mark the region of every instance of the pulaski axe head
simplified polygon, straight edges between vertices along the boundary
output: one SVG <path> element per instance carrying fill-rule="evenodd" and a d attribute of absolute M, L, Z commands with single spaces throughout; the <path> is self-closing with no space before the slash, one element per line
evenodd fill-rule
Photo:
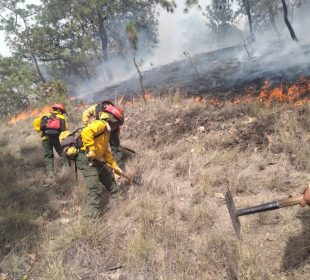
<path fill-rule="evenodd" d="M 236 214 L 236 210 L 235 206 L 230 190 L 228 189 L 225 195 L 226 204 L 228 209 L 228 211 L 230 215 L 231 220 L 237 236 L 239 238 L 241 237 L 240 232 L 241 227 L 239 219 L 237 215 Z"/>
<path fill-rule="evenodd" d="M 236 209 L 235 206 L 230 190 L 228 189 L 225 196 L 226 203 L 227 205 L 231 220 L 237 236 L 240 238 L 240 230 L 241 226 L 238 217 L 242 216 L 247 215 L 263 212 L 275 210 L 280 208 L 292 206 L 298 204 L 302 201 L 303 197 L 304 196 L 290 197 L 286 198 L 254 206 L 241 209 Z"/>

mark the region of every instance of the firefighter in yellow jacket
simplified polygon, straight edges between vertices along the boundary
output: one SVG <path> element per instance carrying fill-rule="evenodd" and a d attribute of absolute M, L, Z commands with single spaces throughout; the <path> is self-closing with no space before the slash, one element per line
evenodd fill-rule
<path fill-rule="evenodd" d="M 109 144 L 111 132 L 118 128 L 123 122 L 123 110 L 117 107 L 110 105 L 106 112 L 100 112 L 98 120 L 94 120 L 82 130 L 81 134 L 83 146 L 77 160 L 77 166 L 83 174 L 85 182 L 88 188 L 86 197 L 85 216 L 88 217 L 96 217 L 99 213 L 100 201 L 101 203 L 102 186 L 104 185 L 109 192 L 113 193 L 119 190 L 114 175 L 105 163 L 109 164 L 116 170 L 122 172 L 116 161 L 113 158 Z"/>
<path fill-rule="evenodd" d="M 33 123 L 34 129 L 39 133 L 41 137 L 44 154 L 45 163 L 47 171 L 51 174 L 51 171 L 53 171 L 54 163 L 54 157 L 53 148 L 55 149 L 59 156 L 63 156 L 63 150 L 60 144 L 59 140 L 59 136 L 61 132 L 68 129 L 68 126 L 65 115 L 67 113 L 63 104 L 55 104 L 51 106 L 52 110 L 51 112 L 43 115 L 35 119 Z"/>
<path fill-rule="evenodd" d="M 82 118 L 82 122 L 84 127 L 88 125 L 91 121 L 95 119 L 99 120 L 99 114 L 102 112 L 106 112 L 107 108 L 108 110 L 110 106 L 115 106 L 113 102 L 109 101 L 102 101 L 102 102 L 96 105 L 94 105 L 90 107 L 83 112 Z M 113 156 L 119 164 L 122 158 L 122 153 L 119 148 L 120 148 L 120 126 L 118 126 L 115 130 L 111 131 L 110 136 L 110 144 L 113 155 Z M 122 120 L 124 120 L 124 115 L 122 115 Z"/>

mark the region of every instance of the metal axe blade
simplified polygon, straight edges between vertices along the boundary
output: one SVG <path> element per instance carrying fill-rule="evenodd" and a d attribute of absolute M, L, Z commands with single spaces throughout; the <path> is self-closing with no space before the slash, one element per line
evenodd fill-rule
<path fill-rule="evenodd" d="M 236 214 L 236 210 L 235 206 L 230 190 L 228 189 L 225 195 L 226 204 L 228 209 L 233 226 L 237 236 L 239 238 L 241 237 L 240 233 L 241 227 L 239 219 L 237 215 Z"/>
<path fill-rule="evenodd" d="M 231 218 L 231 220 L 237 236 L 240 238 L 240 229 L 241 227 L 240 222 L 238 217 L 263 212 L 275 210 L 280 208 L 292 206 L 298 204 L 299 204 L 303 197 L 304 196 L 290 197 L 286 198 L 254 206 L 240 209 L 236 209 L 235 206 L 230 190 L 228 189 L 225 195 L 226 204 Z"/>

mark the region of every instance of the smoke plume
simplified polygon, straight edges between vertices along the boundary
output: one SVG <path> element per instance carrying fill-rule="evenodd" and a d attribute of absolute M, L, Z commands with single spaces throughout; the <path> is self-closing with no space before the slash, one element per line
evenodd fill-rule
<path fill-rule="evenodd" d="M 308 15 L 310 11 L 310 3 L 303 2 L 301 8 L 290 9 L 290 20 L 300 42 L 292 41 L 284 21 L 282 10 L 277 15 L 276 20 L 277 32 L 271 28 L 264 30 L 255 30 L 256 42 L 250 42 L 247 21 L 245 17 L 239 18 L 238 25 L 239 32 L 226 37 L 221 40 L 216 39 L 206 24 L 206 19 L 201 13 L 211 1 L 200 1 L 202 10 L 196 8 L 190 9 L 189 13 L 183 13 L 185 1 L 177 0 L 178 7 L 172 15 L 160 9 L 159 24 L 158 28 L 159 34 L 159 44 L 151 53 L 141 52 L 137 54 L 137 60 L 143 62 L 139 65 L 143 73 L 146 88 L 155 89 L 163 89 L 171 87 L 182 87 L 199 92 L 210 89 L 210 85 L 218 86 L 224 84 L 226 89 L 239 83 L 259 81 L 269 76 L 286 76 L 290 78 L 295 78 L 299 75 L 310 74 L 309 69 L 310 39 L 307 35 L 307 28 L 310 23 Z M 126 58 L 115 58 L 109 62 L 110 75 L 106 76 L 106 64 L 100 65 L 98 69 L 98 75 L 86 84 L 81 85 L 77 89 L 78 95 L 84 99 L 96 102 L 97 99 L 106 99 L 121 95 L 130 96 L 139 93 L 139 77 L 133 65 L 130 55 Z"/>

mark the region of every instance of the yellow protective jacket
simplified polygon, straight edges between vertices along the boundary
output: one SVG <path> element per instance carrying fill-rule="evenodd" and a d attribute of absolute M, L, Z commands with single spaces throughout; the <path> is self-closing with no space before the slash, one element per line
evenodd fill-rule
<path fill-rule="evenodd" d="M 82 122 L 84 126 L 86 126 L 93 120 L 91 119 L 95 119 L 96 115 L 96 106 L 98 105 L 94 105 L 90 107 L 83 112 L 82 117 Z"/>
<path fill-rule="evenodd" d="M 96 109 L 97 105 L 92 105 L 92 106 L 85 110 L 82 115 L 82 120 L 83 126 L 87 126 L 90 123 L 95 119 L 96 119 Z M 110 144 L 115 147 L 119 147 L 120 145 L 120 128 L 119 126 L 116 130 L 111 132 L 110 135 Z"/>
<path fill-rule="evenodd" d="M 104 161 L 109 164 L 113 167 L 119 168 L 117 162 L 113 158 L 110 147 L 109 143 L 110 137 L 110 132 L 111 130 L 109 125 L 106 121 L 102 120 L 94 120 L 82 130 L 81 134 L 83 145 L 82 150 L 90 151 L 94 151 L 96 155 L 96 159 L 100 161 L 103 157 Z"/>
<path fill-rule="evenodd" d="M 33 123 L 33 126 L 36 131 L 41 134 L 41 139 L 42 141 L 48 139 L 48 137 L 47 135 L 43 135 L 43 131 L 41 131 L 40 127 L 41 119 L 45 116 L 50 116 L 51 114 L 55 114 L 56 116 L 57 117 L 64 120 L 65 122 L 65 126 L 67 131 L 68 129 L 68 124 L 66 119 L 64 115 L 57 111 L 52 111 L 51 113 L 47 113 L 35 119 Z"/>

